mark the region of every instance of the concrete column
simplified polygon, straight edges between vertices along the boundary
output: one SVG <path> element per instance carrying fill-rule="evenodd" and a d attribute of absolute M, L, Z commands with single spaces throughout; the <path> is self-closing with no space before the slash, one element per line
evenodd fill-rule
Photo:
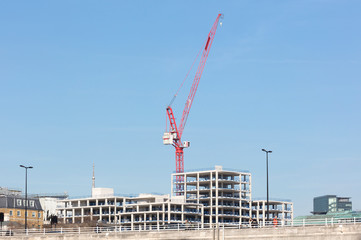
<path fill-rule="evenodd" d="M 184 204 L 182 204 L 181 207 L 181 213 L 182 211 L 181 216 L 181 221 L 184 222 Z"/>
<path fill-rule="evenodd" d="M 242 203 L 242 180 L 243 182 L 242 178 L 242 174 L 239 174 L 239 181 L 240 181 L 239 185 L 240 183 L 239 187 L 240 191 L 239 189 L 239 204 L 240 208 L 239 213 L 239 224 L 241 224 L 242 218 L 242 212 L 243 208 Z"/>
<path fill-rule="evenodd" d="M 263 222 L 263 226 L 265 226 L 266 217 L 265 214 L 266 216 L 266 211 L 265 210 L 266 206 L 265 201 L 262 201 L 262 210 Z"/>
<path fill-rule="evenodd" d="M 81 208 L 81 223 L 84 223 L 84 208 Z"/>
<path fill-rule="evenodd" d="M 116 219 L 117 211 L 117 200 L 118 199 L 114 198 L 114 219 L 115 223 L 117 223 Z"/>
<path fill-rule="evenodd" d="M 204 207 L 202 204 L 201 211 L 201 224 L 203 230 L 204 227 Z"/>
<path fill-rule="evenodd" d="M 200 201 L 199 188 L 199 171 L 197 174 L 197 203 L 198 205 Z"/>
<path fill-rule="evenodd" d="M 157 229 L 159 232 L 159 211 L 157 211 Z"/>
<path fill-rule="evenodd" d="M 73 207 L 72 212 L 72 223 L 76 222 L 75 221 L 75 210 Z"/>
<path fill-rule="evenodd" d="M 216 179 L 215 183 L 216 187 L 215 191 L 216 197 L 216 204 L 215 202 L 216 206 L 216 223 L 218 223 L 218 213 L 219 209 L 218 204 L 219 204 L 218 197 L 218 187 L 219 187 L 218 183 L 219 185 L 218 180 L 219 174 L 218 170 L 216 170 L 215 175 L 215 181 Z"/>
<path fill-rule="evenodd" d="M 184 177 L 184 194 L 186 200 L 187 198 L 187 175 L 185 172 Z"/>
<path fill-rule="evenodd" d="M 93 207 L 91 207 L 90 210 L 90 218 L 92 222 L 93 219 Z"/>
<path fill-rule="evenodd" d="M 210 185 L 209 183 L 210 189 L 210 195 L 209 193 L 210 199 L 210 223 L 212 223 L 213 219 L 212 221 L 213 217 L 212 219 L 213 213 L 213 198 L 212 200 L 213 195 L 212 190 L 213 186 L 212 181 L 212 172 L 210 172 Z"/>
<path fill-rule="evenodd" d="M 162 216 L 163 226 L 165 223 L 165 205 L 163 202 L 162 207 Z"/>
<path fill-rule="evenodd" d="M 169 201 L 168 203 L 168 223 L 170 223 L 171 214 L 170 203 Z"/>
<path fill-rule="evenodd" d="M 66 222 L 67 212 L 65 208 L 64 211 L 64 215 L 63 222 L 65 225 Z"/>
<path fill-rule="evenodd" d="M 248 176 L 249 183 L 248 188 L 248 192 L 249 196 L 248 205 L 250 206 L 249 210 L 251 215 L 252 213 L 252 195 L 251 186 L 252 178 L 251 174 L 249 175 Z M 246 187 L 247 189 L 247 184 Z"/>
<path fill-rule="evenodd" d="M 131 230 L 134 230 L 134 217 L 132 212 L 131 217 Z"/>
<path fill-rule="evenodd" d="M 100 207 L 99 210 L 99 215 L 100 213 L 99 220 L 102 221 L 102 207 Z"/>

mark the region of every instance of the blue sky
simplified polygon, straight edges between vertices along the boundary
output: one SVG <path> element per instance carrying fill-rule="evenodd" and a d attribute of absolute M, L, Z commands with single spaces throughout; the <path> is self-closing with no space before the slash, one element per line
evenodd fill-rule
<path fill-rule="evenodd" d="M 361 131 L 360 122 L 361 82 L 361 14 L 361 1 L 308 0 L 296 1 L 0 1 L 0 159 L 1 163 L 0 186 L 24 189 L 24 171 L 19 164 L 35 166 L 29 173 L 29 193 L 60 193 L 66 191 L 72 196 L 85 196 L 90 194 L 93 161 L 96 166 L 96 186 L 111 187 L 119 194 L 150 192 L 170 193 L 170 173 L 175 170 L 174 149 L 161 143 L 165 124 L 165 108 L 181 83 L 204 41 L 219 11 L 224 14 L 223 28 L 218 28 L 182 139 L 191 141 L 191 148 L 185 150 L 185 169 L 210 168 L 220 164 L 225 167 L 249 170 L 253 177 L 253 197 L 266 197 L 265 155 L 260 149 L 265 148 L 274 151 L 270 156 L 270 197 L 292 199 L 296 216 L 312 212 L 312 197 L 328 194 L 352 197 L 353 209 L 361 209 L 361 154 L 360 149 Z M 193 78 L 194 71 L 173 106 L 178 122 Z"/>

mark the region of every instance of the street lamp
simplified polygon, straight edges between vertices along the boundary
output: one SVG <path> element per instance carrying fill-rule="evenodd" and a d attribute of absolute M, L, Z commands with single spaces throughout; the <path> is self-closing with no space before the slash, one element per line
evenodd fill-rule
<path fill-rule="evenodd" d="M 27 171 L 28 169 L 32 169 L 34 167 L 30 166 L 27 166 L 27 167 L 23 165 L 20 165 L 20 167 L 25 168 L 25 230 L 27 230 L 27 208 L 28 204 L 27 197 Z"/>
<path fill-rule="evenodd" d="M 266 164 L 267 180 L 267 222 L 269 222 L 269 187 L 268 172 L 268 154 L 271 153 L 272 153 L 272 151 L 268 151 L 264 149 L 262 149 L 262 151 L 266 152 Z"/>

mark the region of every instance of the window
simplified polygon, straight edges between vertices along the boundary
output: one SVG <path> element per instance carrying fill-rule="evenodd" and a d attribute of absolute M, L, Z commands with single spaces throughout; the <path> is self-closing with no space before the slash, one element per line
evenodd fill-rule
<path fill-rule="evenodd" d="M 20 203 L 22 203 L 21 199 L 17 199 L 17 206 L 21 206 L 22 204 Z"/>
<path fill-rule="evenodd" d="M 9 216 L 13 216 L 13 211 L 11 209 L 9 212 Z"/>
<path fill-rule="evenodd" d="M 32 217 L 35 218 L 36 217 L 36 213 L 34 212 L 32 212 Z"/>
<path fill-rule="evenodd" d="M 38 218 L 41 218 L 41 212 L 38 212 Z"/>
<path fill-rule="evenodd" d="M 23 200 L 23 204 L 24 206 L 28 206 L 28 201 Z"/>
<path fill-rule="evenodd" d="M 20 211 L 17 211 L 17 216 L 21 216 L 21 215 Z"/>
<path fill-rule="evenodd" d="M 30 202 L 30 207 L 34 207 L 34 201 L 30 201 L 29 204 Z"/>

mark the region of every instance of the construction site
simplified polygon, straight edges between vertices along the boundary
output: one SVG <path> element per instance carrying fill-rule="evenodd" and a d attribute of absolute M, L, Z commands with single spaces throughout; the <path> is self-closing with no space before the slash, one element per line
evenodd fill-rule
<path fill-rule="evenodd" d="M 95 188 L 94 166 L 93 170 L 93 177 L 92 198 L 62 200 L 63 207 L 58 209 L 60 221 L 65 224 L 92 222 L 98 222 L 118 225 L 123 228 L 132 230 L 139 229 L 156 229 L 174 224 L 191 224 L 203 228 L 209 228 L 220 223 L 226 226 L 236 226 L 247 225 L 251 223 L 266 225 L 270 220 L 275 219 L 283 225 L 290 224 L 293 218 L 293 204 L 290 200 L 280 201 L 252 201 L 252 177 L 250 171 L 227 169 L 216 165 L 214 169 L 195 170 L 184 172 L 184 149 L 190 147 L 190 141 L 181 141 L 186 124 L 216 32 L 218 25 L 222 26 L 223 15 L 219 13 L 199 53 L 200 59 L 192 85 L 179 123 L 177 124 L 172 105 L 185 81 L 196 60 L 195 60 L 177 92 L 166 109 L 168 123 L 163 138 L 163 144 L 175 147 L 175 172 L 171 176 L 171 194 L 165 195 L 143 194 L 131 197 L 115 196 L 113 189 Z"/>

